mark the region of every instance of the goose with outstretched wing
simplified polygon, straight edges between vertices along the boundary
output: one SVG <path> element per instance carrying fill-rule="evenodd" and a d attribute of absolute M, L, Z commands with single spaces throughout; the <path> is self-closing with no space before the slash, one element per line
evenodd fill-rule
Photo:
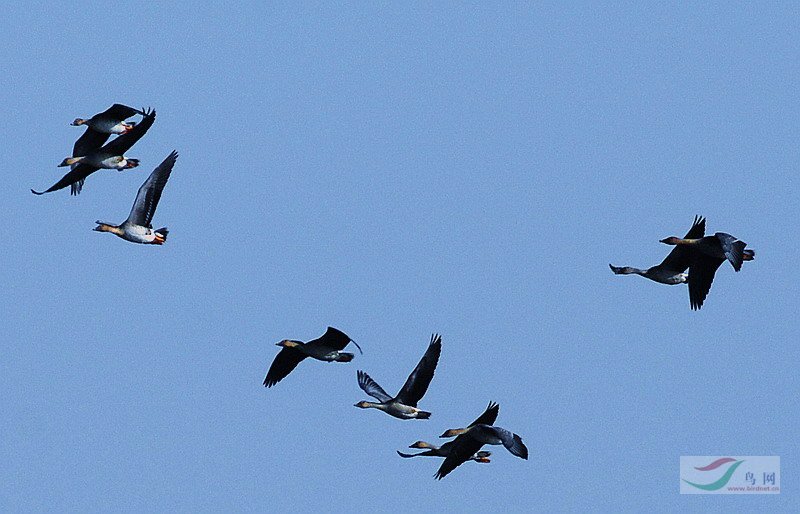
<path fill-rule="evenodd" d="M 146 181 L 140 187 L 129 216 L 121 225 L 115 225 L 98 221 L 95 231 L 112 233 L 128 241 L 136 243 L 161 245 L 165 242 L 168 234 L 168 229 L 164 227 L 154 230 L 152 226 L 152 220 L 165 186 L 169 178 L 178 155 L 174 150 L 159 166 L 155 168 Z"/>
<path fill-rule="evenodd" d="M 88 155 L 103 146 L 112 134 L 118 135 L 128 133 L 135 126 L 136 122 L 127 122 L 126 119 L 137 114 L 145 114 L 141 111 L 122 104 L 114 104 L 110 108 L 87 119 L 77 118 L 70 124 L 74 126 L 86 126 L 86 130 L 82 136 L 78 138 L 73 147 L 72 157 L 79 157 Z M 71 170 L 80 165 L 76 163 L 71 165 Z M 83 180 L 79 183 L 82 187 Z"/>
<path fill-rule="evenodd" d="M 361 351 L 360 346 L 342 331 L 332 327 L 328 327 L 326 332 L 320 337 L 306 343 L 294 340 L 283 340 L 275 345 L 283 347 L 273 361 L 263 382 L 264 387 L 272 387 L 287 376 L 307 357 L 326 362 L 349 362 L 353 360 L 355 354 L 341 351 L 351 342 Z"/>
<path fill-rule="evenodd" d="M 125 133 L 99 148 L 85 155 L 65 158 L 58 167 L 70 166 L 71 170 L 55 184 L 46 190 L 41 192 L 30 189 L 35 194 L 40 195 L 59 190 L 71 185 L 71 194 L 76 195 L 80 193 L 84 180 L 90 175 L 99 169 L 115 169 L 119 170 L 132 168 L 139 165 L 139 160 L 123 156 L 149 129 L 154 122 L 156 114 L 155 110 L 143 111 L 143 120 Z"/>
<path fill-rule="evenodd" d="M 617 267 L 610 264 L 608 265 L 615 274 L 636 274 L 657 282 L 664 284 L 673 285 L 684 283 L 688 281 L 688 276 L 685 272 L 691 263 L 691 251 L 683 246 L 676 246 L 661 263 L 645 270 L 627 266 L 623 267 Z M 685 236 L 686 239 L 703 238 L 705 230 L 705 218 L 696 216 L 692 226 Z"/>
<path fill-rule="evenodd" d="M 701 308 L 712 284 L 716 271 L 726 260 L 730 262 L 735 271 L 739 272 L 744 261 L 755 260 L 755 251 L 746 248 L 746 243 L 727 233 L 718 232 L 711 236 L 688 238 L 680 238 L 673 236 L 661 240 L 660 242 L 682 248 L 687 254 L 690 260 L 688 278 L 690 305 L 692 310 L 697 310 Z"/>
<path fill-rule="evenodd" d="M 421 456 L 448 457 L 452 451 L 454 445 L 454 441 L 447 442 L 440 446 L 433 445 L 424 441 L 418 441 L 409 446 L 409 448 L 425 449 L 425 451 L 414 454 L 409 454 L 396 451 L 401 457 L 406 458 Z M 492 425 L 496 420 L 499 410 L 499 405 L 494 402 L 490 402 L 486 410 L 474 421 L 469 426 L 481 424 Z M 490 463 L 491 452 L 487 451 L 478 451 L 471 456 L 466 460 L 472 460 L 481 463 Z"/>
<path fill-rule="evenodd" d="M 490 418 L 486 416 L 480 423 L 474 423 L 466 428 L 458 429 L 450 429 L 443 433 L 441 437 L 456 437 L 451 450 L 435 475 L 436 479 L 441 479 L 463 463 L 472 460 L 472 456 L 481 450 L 482 446 L 486 444 L 495 445 L 502 445 L 512 454 L 525 460 L 528 460 L 528 450 L 520 436 L 501 427 L 493 426 L 494 421 L 488 422 Z"/>
<path fill-rule="evenodd" d="M 399 419 L 428 419 L 432 413 L 418 409 L 417 405 L 426 392 L 433 377 L 441 352 L 441 336 L 433 334 L 427 350 L 398 393 L 394 398 L 389 395 L 365 372 L 360 370 L 357 372 L 358 384 L 364 392 L 378 400 L 378 402 L 360 401 L 354 405 L 360 408 L 375 408 Z"/>

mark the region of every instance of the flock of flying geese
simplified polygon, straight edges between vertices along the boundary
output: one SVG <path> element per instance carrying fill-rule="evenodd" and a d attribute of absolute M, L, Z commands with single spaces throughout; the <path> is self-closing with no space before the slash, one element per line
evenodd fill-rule
<path fill-rule="evenodd" d="M 139 160 L 123 155 L 154 125 L 156 110 L 141 110 L 115 103 L 110 108 L 87 119 L 76 118 L 71 125 L 78 126 L 84 125 L 88 128 L 75 143 L 71 157 L 65 158 L 59 166 L 70 166 L 70 171 L 46 191 L 32 193 L 39 195 L 70 187 L 72 196 L 79 194 L 87 177 L 99 169 L 129 169 L 139 166 Z M 718 232 L 711 236 L 705 236 L 705 218 L 696 216 L 693 225 L 683 238 L 669 237 L 659 242 L 675 246 L 661 263 L 645 270 L 631 267 L 610 267 L 615 274 L 637 274 L 654 281 L 670 285 L 688 283 L 690 303 L 692 310 L 700 309 L 710 289 L 716 271 L 727 259 L 738 273 L 744 261 L 754 260 L 755 254 L 745 243 L 726 233 Z M 494 425 L 499 411 L 498 403 L 490 402 L 485 411 L 465 428 L 446 430 L 440 438 L 456 438 L 439 446 L 422 441 L 415 442 L 409 447 L 427 450 L 413 454 L 397 452 L 401 457 L 435 456 L 445 458 L 434 477 L 441 479 L 467 460 L 488 464 L 491 451 L 480 451 L 484 444 L 502 445 L 514 455 L 524 459 L 528 459 L 528 450 L 518 435 Z M 354 405 L 360 408 L 374 408 L 400 419 L 430 419 L 431 413 L 416 407 L 431 383 L 441 352 L 441 336 L 434 334 L 425 353 L 397 394 L 392 397 L 364 371 L 357 370 L 358 386 L 378 402 L 360 401 Z M 151 221 L 178 155 L 174 150 L 150 175 L 139 190 L 128 218 L 120 226 L 98 221 L 94 231 L 109 232 L 130 242 L 162 245 L 166 240 L 168 232 L 166 227 L 153 230 Z M 307 357 L 326 362 L 351 362 L 355 354 L 342 351 L 351 342 L 361 349 L 348 335 L 330 326 L 320 338 L 305 343 L 294 340 L 284 340 L 278 343 L 282 348 L 273 361 L 263 383 L 267 388 L 276 385 Z M 137 114 L 142 115 L 140 123 L 124 121 Z M 119 136 L 107 143 L 111 135 Z"/>
<path fill-rule="evenodd" d="M 64 159 L 59 167 L 70 166 L 70 171 L 50 188 L 41 192 L 30 189 L 35 194 L 40 195 L 63 189 L 70 185 L 72 195 L 79 195 L 87 177 L 100 169 L 110 169 L 123 170 L 139 166 L 139 159 L 128 158 L 124 155 L 153 125 L 156 115 L 155 110 L 139 110 L 120 104 L 114 104 L 110 108 L 87 119 L 77 118 L 72 123 L 73 127 L 84 125 L 88 128 L 74 144 L 72 156 Z M 118 225 L 97 221 L 95 231 L 112 233 L 125 240 L 136 243 L 162 245 L 166 240 L 168 232 L 166 227 L 153 230 L 151 222 L 162 193 L 178 156 L 174 150 L 150 175 L 140 188 L 128 217 L 122 224 Z M 124 121 L 137 114 L 143 115 L 140 123 Z M 106 143 L 112 134 L 119 135 L 110 142 Z"/>
<path fill-rule="evenodd" d="M 726 233 L 718 232 L 711 236 L 705 236 L 705 218 L 696 215 L 692 226 L 683 239 L 673 236 L 660 240 L 661 243 L 676 246 L 661 263 L 646 270 L 630 267 L 618 267 L 608 264 L 615 274 L 637 274 L 654 281 L 670 285 L 688 283 L 691 310 L 700 309 L 711 287 L 716 271 L 728 259 L 735 271 L 739 272 L 744 261 L 749 261 L 755 259 L 755 251 L 745 248 L 747 244 Z M 689 273 L 685 273 L 688 267 Z"/>
<path fill-rule="evenodd" d="M 499 412 L 499 404 L 490 402 L 486 410 L 465 428 L 447 430 L 439 437 L 455 439 L 439 447 L 420 440 L 409 447 L 427 450 L 416 454 L 396 453 L 405 458 L 424 456 L 444 457 L 444 461 L 435 475 L 436 479 L 441 479 L 467 460 L 488 464 L 491 452 L 480 451 L 483 445 L 502 445 L 514 455 L 527 460 L 529 451 L 519 436 L 494 424 Z M 364 371 L 357 370 L 358 385 L 365 393 L 379 401 L 375 402 L 362 400 L 354 405 L 360 408 L 375 408 L 399 419 L 430 419 L 431 413 L 416 407 L 430 385 L 441 354 L 442 338 L 437 334 L 433 334 L 429 345 L 420 361 L 411 373 L 397 395 L 391 396 Z M 328 362 L 349 362 L 353 360 L 354 354 L 341 351 L 351 342 L 361 349 L 350 337 L 336 328 L 330 327 L 320 338 L 305 343 L 293 340 L 283 340 L 276 345 L 283 347 L 272 363 L 263 382 L 266 387 L 272 387 L 285 377 L 306 357 Z"/>
<path fill-rule="evenodd" d="M 683 238 L 672 236 L 659 241 L 664 244 L 673 245 L 673 249 L 661 263 L 646 270 L 609 265 L 614 274 L 637 274 L 657 282 L 670 285 L 688 283 L 690 302 L 692 310 L 700 309 L 710 289 L 716 271 L 727 259 L 738 273 L 744 261 L 754 260 L 755 252 L 746 248 L 746 243 L 726 233 L 718 232 L 711 236 L 705 236 L 705 218 L 696 215 L 691 228 Z M 439 447 L 420 440 L 409 447 L 427 450 L 413 455 L 396 451 L 402 457 L 432 456 L 445 458 L 435 475 L 436 479 L 441 479 L 463 463 L 469 461 L 488 463 L 491 452 L 481 450 L 484 444 L 503 445 L 511 454 L 527 460 L 528 450 L 519 435 L 494 425 L 499 409 L 498 403 L 490 402 L 486 410 L 465 428 L 447 430 L 439 437 L 455 439 Z M 427 391 L 434 374 L 441 352 L 441 336 L 434 334 L 425 353 L 396 396 L 391 396 L 364 371 L 357 370 L 358 385 L 364 392 L 379 402 L 361 401 L 354 405 L 360 408 L 374 408 L 400 419 L 429 419 L 432 413 L 419 409 L 417 405 Z M 342 351 L 352 340 L 348 335 L 330 326 L 324 335 L 307 343 L 291 340 L 280 341 L 277 345 L 283 347 L 272 363 L 263 382 L 266 387 L 272 387 L 285 377 L 306 357 L 328 362 L 351 362 L 355 355 Z"/>

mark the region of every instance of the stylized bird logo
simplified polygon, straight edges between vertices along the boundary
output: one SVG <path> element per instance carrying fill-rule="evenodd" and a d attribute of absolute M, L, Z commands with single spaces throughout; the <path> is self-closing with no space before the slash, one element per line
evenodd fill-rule
<path fill-rule="evenodd" d="M 717 469 L 726 464 L 732 463 L 724 474 L 717 480 L 708 484 L 700 484 L 691 482 L 683 479 L 684 482 L 696 488 L 708 491 L 714 491 L 722 488 L 729 482 L 734 472 L 745 460 L 737 460 L 729 457 L 725 457 L 716 460 L 705 466 L 701 467 L 695 467 L 696 470 L 705 472 Z"/>

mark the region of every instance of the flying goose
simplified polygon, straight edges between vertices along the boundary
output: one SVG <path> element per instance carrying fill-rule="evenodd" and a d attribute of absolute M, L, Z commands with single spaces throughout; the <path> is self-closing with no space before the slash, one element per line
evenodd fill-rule
<path fill-rule="evenodd" d="M 113 104 L 110 108 L 87 119 L 81 118 L 77 118 L 70 124 L 73 126 L 87 126 L 88 130 L 81 138 L 91 139 L 99 134 L 105 135 L 105 137 L 97 146 L 101 146 L 108 138 L 112 134 L 123 134 L 131 130 L 136 123 L 134 122 L 125 122 L 124 120 L 137 114 L 144 114 L 140 110 L 121 104 Z M 94 136 L 88 136 L 88 132 L 95 132 Z"/>
<path fill-rule="evenodd" d="M 479 451 L 484 444 L 497 445 L 502 445 L 514 455 L 526 460 L 528 456 L 528 450 L 519 436 L 503 428 L 483 423 L 478 423 L 462 429 L 449 429 L 440 437 L 456 437 L 449 455 L 445 459 L 435 475 L 436 479 L 441 479 L 461 464 L 471 459 L 474 454 Z"/>
<path fill-rule="evenodd" d="M 98 221 L 96 226 L 93 230 L 101 232 L 110 232 L 128 241 L 136 243 L 161 245 L 165 242 L 168 234 L 168 229 L 164 227 L 153 231 L 151 223 L 163 190 L 168 180 L 178 155 L 174 150 L 160 165 L 156 167 L 139 189 L 128 218 L 120 225 L 115 225 Z"/>
<path fill-rule="evenodd" d="M 427 451 L 411 454 L 402 453 L 398 451 L 396 452 L 402 457 L 407 458 L 419 456 L 426 456 L 447 457 L 452 451 L 454 445 L 454 441 L 445 442 L 440 448 L 424 441 L 417 441 L 408 447 L 412 448 L 427 449 Z M 475 420 L 469 426 L 469 427 L 480 424 L 492 425 L 496 420 L 499 410 L 499 405 L 491 401 L 486 410 Z M 466 460 L 473 460 L 477 462 L 486 463 L 490 462 L 491 451 L 478 451 Z"/>
<path fill-rule="evenodd" d="M 34 194 L 39 195 L 59 190 L 71 185 L 71 195 L 78 195 L 82 188 L 83 180 L 100 168 L 121 170 L 135 167 L 139 165 L 139 159 L 126 158 L 124 154 L 147 132 L 154 122 L 156 114 L 155 110 L 148 110 L 143 113 L 143 120 L 130 130 L 98 149 L 91 152 L 87 155 L 65 158 L 58 167 L 69 166 L 73 168 L 62 179 L 48 189 L 42 192 L 31 190 Z"/>
<path fill-rule="evenodd" d="M 746 243 L 727 233 L 717 232 L 713 236 L 680 238 L 673 236 L 661 240 L 660 242 L 686 250 L 690 260 L 688 278 L 688 283 L 691 309 L 696 310 L 701 308 L 713 281 L 716 271 L 722 263 L 728 260 L 736 272 L 740 271 L 743 262 L 753 260 L 755 256 L 755 251 L 746 248 Z"/>
<path fill-rule="evenodd" d="M 271 365 L 264 380 L 263 385 L 267 387 L 272 387 L 284 378 L 303 360 L 307 357 L 326 362 L 349 362 L 353 360 L 354 354 L 341 351 L 352 341 L 361 352 L 360 346 L 342 331 L 332 327 L 328 327 L 326 332 L 320 338 L 304 343 L 294 340 L 283 340 L 275 345 L 284 347 L 277 355 Z"/>
<path fill-rule="evenodd" d="M 688 276 L 684 273 L 689 266 L 691 261 L 691 251 L 684 246 L 676 246 L 661 263 L 657 265 L 644 270 L 632 267 L 617 267 L 609 264 L 612 271 L 616 274 L 637 274 L 654 281 L 664 284 L 673 285 L 687 282 Z M 692 226 L 685 236 L 686 239 L 703 237 L 705 229 L 705 218 L 696 216 Z"/>
<path fill-rule="evenodd" d="M 452 441 L 444 443 L 443 445 L 439 447 L 423 441 L 418 441 L 409 446 L 409 448 L 422 449 L 426 449 L 426 451 L 420 452 L 413 454 L 409 454 L 397 451 L 398 455 L 404 458 L 409 458 L 421 456 L 446 457 L 450 454 L 454 443 Z M 473 460 L 480 463 L 489 463 L 490 461 L 491 452 L 487 451 L 479 451 L 468 459 L 466 460 Z"/>
<path fill-rule="evenodd" d="M 121 104 L 114 104 L 110 108 L 87 119 L 77 118 L 70 124 L 74 126 L 86 126 L 87 130 L 75 143 L 73 148 L 72 157 L 86 156 L 100 148 L 112 134 L 124 134 L 128 132 L 135 126 L 136 122 L 125 122 L 126 119 L 137 114 L 145 114 L 141 111 Z M 73 169 L 80 164 L 72 164 Z M 80 185 L 84 184 L 82 179 Z"/>
<path fill-rule="evenodd" d="M 441 337 L 437 334 L 433 334 L 427 350 L 398 393 L 394 398 L 390 396 L 364 371 L 358 370 L 357 374 L 359 387 L 366 393 L 380 402 L 361 401 L 353 405 L 360 408 L 376 408 L 394 417 L 401 419 L 428 419 L 432 413 L 418 409 L 417 404 L 424 395 L 433 377 L 441 351 Z"/>

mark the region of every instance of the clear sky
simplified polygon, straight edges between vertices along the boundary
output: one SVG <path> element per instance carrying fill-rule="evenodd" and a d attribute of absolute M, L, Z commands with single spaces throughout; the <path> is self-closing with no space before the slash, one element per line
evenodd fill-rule
<path fill-rule="evenodd" d="M 788 511 L 798 505 L 798 269 L 792 238 L 797 236 L 800 9 L 796 3 L 590 5 L 399 2 L 307 3 L 155 2 L 150 5 L 102 1 L 71 6 L 58 2 L 12 2 L 3 7 L 0 88 L 4 92 L 1 165 L 4 170 L 0 320 L 0 510 L 137 511 L 558 511 Z M 28 189 L 48 187 L 63 175 L 57 167 L 84 129 L 68 126 L 76 116 L 90 116 L 116 102 L 158 109 L 154 127 L 128 154 L 142 160 L 137 170 L 96 172 L 76 198 L 65 190 L 37 198 Z M 651 267 L 670 251 L 658 239 L 686 233 L 696 213 L 708 217 L 708 232 L 729 231 L 758 252 L 739 274 L 724 263 L 701 312 L 690 311 L 687 289 L 611 273 L 607 264 Z M 491 465 L 466 463 L 440 482 L 433 479 L 438 459 L 400 459 L 394 452 L 473 420 L 492 399 L 501 405 L 497 424 L 520 434 L 531 452 L 526 462 L 495 446 Z M 783 459 L 781 496 L 680 496 L 678 464 L 680 455 L 777 455 Z M 442 359 L 421 408 L 434 412 L 429 421 L 403 421 L 352 405 L 366 397 L 355 380 L 363 368 L 391 394 L 398 390 L 435 331 L 443 335 Z M 175 148 L 181 153 L 153 221 L 172 230 L 164 247 L 137 245 L 92 230 L 95 220 L 122 223 L 144 178 Z M 365 349 L 351 364 L 307 362 L 271 390 L 260 385 L 282 338 L 313 340 L 330 324 L 346 332 Z"/>

